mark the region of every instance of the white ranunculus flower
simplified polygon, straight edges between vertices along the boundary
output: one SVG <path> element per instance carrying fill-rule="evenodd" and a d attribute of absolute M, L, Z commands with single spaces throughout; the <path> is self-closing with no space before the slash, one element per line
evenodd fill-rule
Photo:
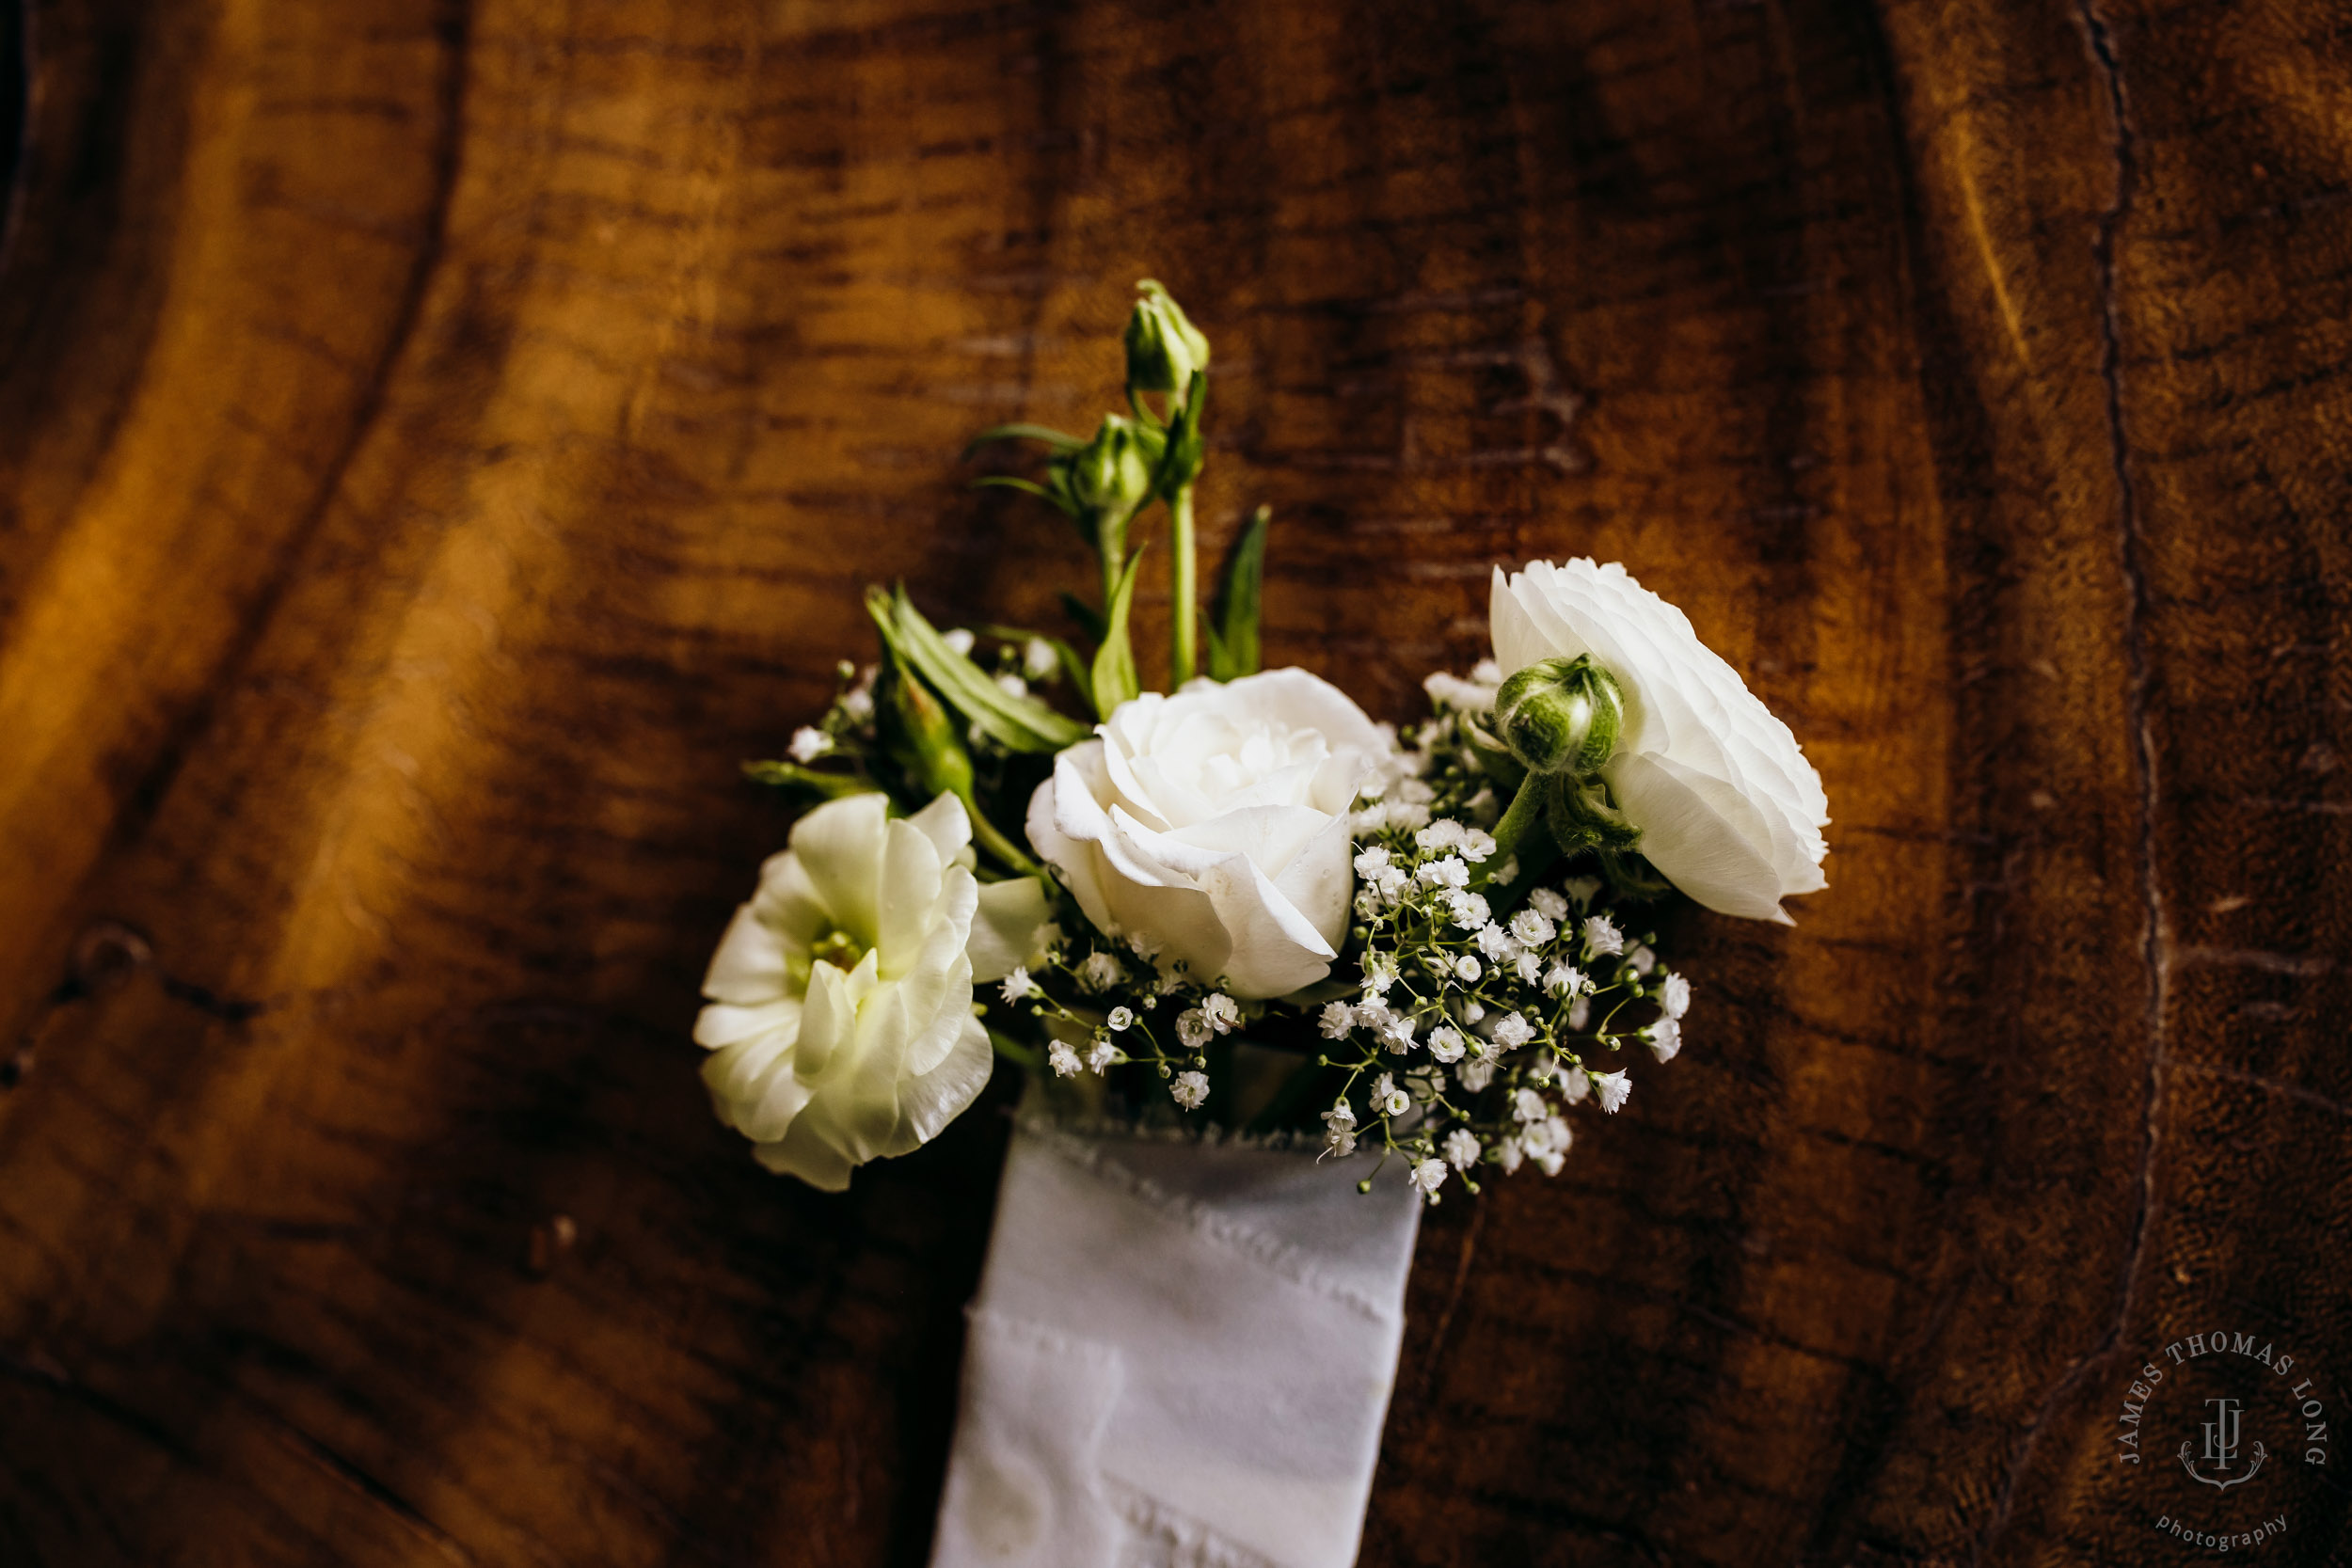
<path fill-rule="evenodd" d="M 1617 679 L 1625 698 L 1625 719 L 1616 752 L 1600 771 L 1618 805 L 1642 834 L 1639 847 L 1661 873 L 1703 905 L 1725 913 L 1788 923 L 1780 899 L 1822 889 L 1827 802 L 1820 779 L 1787 726 L 1772 715 L 1725 661 L 1703 645 L 1681 611 L 1639 585 L 1621 565 L 1579 559 L 1559 566 L 1536 561 L 1518 574 L 1493 573 L 1491 625 L 1497 657 L 1507 674 L 1547 657 L 1589 654 Z"/>
<path fill-rule="evenodd" d="M 1048 913 L 1043 886 L 1033 877 L 982 885 L 974 878 L 969 819 L 961 801 L 946 793 L 914 816 L 892 821 L 884 796 L 866 793 L 821 804 L 794 825 L 787 849 L 764 863 L 755 896 L 738 911 L 710 965 L 694 1038 L 712 1051 L 703 1072 L 721 1119 L 754 1140 L 760 1164 L 828 1191 L 844 1190 L 856 1164 L 910 1151 L 932 1137 L 972 1102 L 991 1074 L 992 1047 L 972 1008 L 974 983 L 999 979 L 1029 957 Z"/>
<path fill-rule="evenodd" d="M 1184 960 L 1192 978 L 1245 999 L 1280 996 L 1326 977 L 1346 927 L 1352 894 L 1349 816 L 1360 782 L 1391 749 L 1388 736 L 1339 689 L 1301 669 L 1269 671 L 1224 684 L 1197 680 L 1173 696 L 1147 693 L 1117 707 L 1093 738 L 1065 751 L 1029 805 L 1027 834 L 1097 927 L 1154 942 L 1164 963 Z"/>

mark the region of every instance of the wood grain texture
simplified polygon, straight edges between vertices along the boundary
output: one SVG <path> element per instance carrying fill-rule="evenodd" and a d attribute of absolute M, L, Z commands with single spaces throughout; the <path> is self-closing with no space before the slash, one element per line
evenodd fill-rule
<path fill-rule="evenodd" d="M 822 704 L 834 659 L 868 644 L 855 591 L 901 575 L 937 612 L 1043 618 L 1084 564 L 1067 530 L 951 460 L 982 422 L 1090 418 L 1117 373 L 1105 345 L 1136 277 L 1164 277 L 1216 342 L 1210 547 L 1261 499 L 1276 508 L 1266 645 L 1403 719 L 1424 670 L 1478 655 L 1491 562 L 1594 552 L 1676 599 L 1806 741 L 1833 798 L 1831 885 L 1786 932 L 1685 911 L 1671 935 L 1700 990 L 1687 1053 L 1546 1180 L 1440 1208 L 1423 1236 L 1366 1564 L 2072 1564 L 2191 1557 L 2149 1522 L 2196 1502 L 2175 1465 L 2115 1462 L 2122 1390 L 2162 1344 L 2218 1326 L 2277 1339 L 2352 1418 L 2352 1055 L 2346 357 L 2352 355 L 2352 11 L 2334 0 L 1581 0 L 1555 5 L 394 0 L 34 0 L 28 127 L 0 278 L 0 1560 L 11 1564 L 917 1564 L 925 1555 L 952 1412 L 961 1308 L 982 1259 L 1008 1085 L 932 1147 L 828 1198 L 765 1176 L 707 1114 L 687 1038 L 702 961 L 787 819 L 735 773 Z M 2264 1482 L 2292 1526 L 2265 1560 L 2321 1564 L 2352 1553 L 2343 1451 L 2324 1469 L 2283 1454 Z"/>

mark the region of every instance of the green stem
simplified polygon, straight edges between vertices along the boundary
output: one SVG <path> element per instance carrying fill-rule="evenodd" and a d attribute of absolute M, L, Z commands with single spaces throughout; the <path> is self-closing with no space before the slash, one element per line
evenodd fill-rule
<path fill-rule="evenodd" d="M 1545 848 L 1556 853 L 1546 821 L 1546 796 L 1549 782 L 1549 776 L 1530 771 L 1523 780 L 1501 821 L 1492 832 L 1497 847 L 1482 868 L 1479 879 L 1483 882 L 1513 860 L 1521 860 L 1520 874 L 1522 878 L 1534 867 L 1528 863 Z M 1532 831 L 1541 830 L 1541 843 L 1526 847 Z M 1540 855 L 1547 863 L 1551 854 Z"/>
<path fill-rule="evenodd" d="M 1171 543 L 1173 551 L 1171 591 L 1172 635 L 1170 689 L 1178 689 L 1194 677 L 1197 668 L 1197 608 L 1195 521 L 1192 484 L 1180 486 L 1169 500 Z"/>
<path fill-rule="evenodd" d="M 1098 514 L 1096 520 L 1096 540 L 1102 580 L 1102 610 L 1104 620 L 1108 618 L 1126 559 L 1125 541 L 1134 512 L 1120 513 L 1118 502 L 1112 502 L 1109 508 Z"/>
<path fill-rule="evenodd" d="M 1009 840 L 988 819 L 969 795 L 963 797 L 976 842 L 1009 868 L 1023 876 L 1041 875 L 1041 867 Z"/>
<path fill-rule="evenodd" d="M 1042 1054 L 1033 1048 L 1017 1041 L 1001 1032 L 992 1028 L 987 1031 L 993 1048 L 997 1054 L 1032 1072 L 1041 1071 L 1044 1064 Z"/>

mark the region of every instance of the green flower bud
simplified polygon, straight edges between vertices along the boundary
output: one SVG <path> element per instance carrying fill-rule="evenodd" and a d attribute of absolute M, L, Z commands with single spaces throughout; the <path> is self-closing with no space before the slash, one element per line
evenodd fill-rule
<path fill-rule="evenodd" d="M 1189 321 L 1183 310 L 1157 280 L 1146 279 L 1136 284 L 1143 296 L 1137 301 L 1124 335 L 1129 389 L 1138 392 L 1184 393 L 1195 372 L 1205 371 L 1211 356 L 1207 340 Z"/>
<path fill-rule="evenodd" d="M 1498 690 L 1494 725 L 1514 757 L 1534 773 L 1589 775 L 1602 766 L 1614 751 L 1623 721 L 1623 697 L 1614 677 L 1586 656 L 1544 659 L 1515 673 Z"/>
<path fill-rule="evenodd" d="M 921 681 L 888 658 L 876 692 L 878 727 L 886 752 L 925 801 L 946 791 L 971 802 L 974 773 L 969 754 L 947 708 Z"/>
<path fill-rule="evenodd" d="M 1067 483 L 1071 499 L 1085 514 L 1115 515 L 1122 521 L 1151 499 L 1155 472 L 1164 451 L 1164 437 L 1124 416 L 1107 415 L 1093 440 L 1068 455 Z"/>

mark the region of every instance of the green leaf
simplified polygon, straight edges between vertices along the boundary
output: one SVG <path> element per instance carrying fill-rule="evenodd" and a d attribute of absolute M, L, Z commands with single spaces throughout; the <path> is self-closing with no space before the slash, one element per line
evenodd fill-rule
<path fill-rule="evenodd" d="M 1027 480 L 1007 475 L 992 475 L 983 477 L 974 482 L 974 488 L 997 487 L 1015 489 L 1035 496 L 1073 517 L 1077 515 L 1075 509 L 1063 498 L 1048 488 Z"/>
<path fill-rule="evenodd" d="M 967 460 L 981 447 L 993 442 L 1005 440 L 1030 439 L 1040 441 L 1058 451 L 1072 451 L 1086 444 L 1083 439 L 1051 428 L 1028 423 L 1009 423 L 985 430 L 971 439 L 961 456 Z"/>
<path fill-rule="evenodd" d="M 876 792 L 877 784 L 861 775 L 821 771 L 783 760 L 745 761 L 741 766 L 743 773 L 754 782 L 776 786 L 807 790 L 828 800 L 857 794 Z"/>
<path fill-rule="evenodd" d="M 1093 663 L 1090 687 L 1098 714 L 1104 717 L 1139 693 L 1139 682 L 1128 629 L 1129 612 L 1143 550 L 1139 548 L 1130 558 L 1114 593 L 1104 637 Z"/>
<path fill-rule="evenodd" d="M 965 656 L 955 651 L 918 611 L 901 586 L 894 595 L 883 595 L 890 622 L 885 634 L 896 653 L 951 706 L 993 739 L 1014 752 L 1055 753 L 1087 737 L 1089 729 L 1033 698 L 1012 696 Z M 875 610 L 878 625 L 883 621 L 883 611 Z M 873 610 L 878 590 L 868 596 Z"/>
<path fill-rule="evenodd" d="M 1211 676 L 1223 682 L 1259 672 L 1261 665 L 1260 626 L 1264 556 L 1271 509 L 1259 506 L 1235 544 L 1216 611 L 1208 629 Z"/>

